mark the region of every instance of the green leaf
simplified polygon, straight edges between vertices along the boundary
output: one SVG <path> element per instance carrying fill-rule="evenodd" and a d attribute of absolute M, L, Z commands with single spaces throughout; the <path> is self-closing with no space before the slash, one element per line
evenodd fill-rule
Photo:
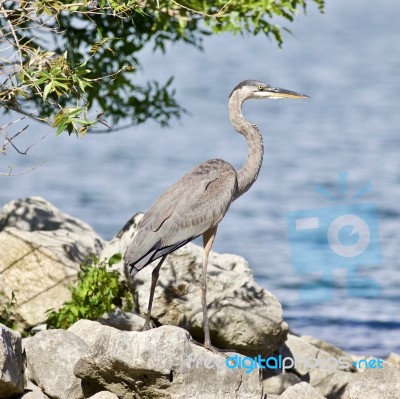
<path fill-rule="evenodd" d="M 46 85 L 44 90 L 43 93 L 43 100 L 46 101 L 47 97 L 50 92 L 54 87 L 54 83 L 52 81 Z"/>
<path fill-rule="evenodd" d="M 119 284 L 118 272 L 106 270 L 108 266 L 104 262 L 100 262 L 94 257 L 83 263 L 77 276 L 78 280 L 76 285 L 69 288 L 71 292 L 71 300 L 64 303 L 62 307 L 57 312 L 53 310 L 47 312 L 47 326 L 57 328 L 67 328 L 81 318 L 92 320 L 96 320 L 106 312 L 109 312 L 118 304 L 124 308 L 124 303 L 131 308 L 133 301 L 126 284 Z M 112 259 L 117 260 L 120 254 L 116 254 Z"/>
<path fill-rule="evenodd" d="M 120 253 L 115 253 L 109 260 L 108 262 L 109 266 L 113 266 L 114 264 L 118 264 L 122 259 L 122 254 Z"/>

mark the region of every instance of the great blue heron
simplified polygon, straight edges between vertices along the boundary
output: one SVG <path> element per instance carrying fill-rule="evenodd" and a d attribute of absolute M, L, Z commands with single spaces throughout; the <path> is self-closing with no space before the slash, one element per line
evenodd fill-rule
<path fill-rule="evenodd" d="M 140 270 L 160 257 L 161 259 L 153 271 L 149 301 L 144 330 L 149 329 L 154 292 L 160 269 L 167 255 L 199 236 L 203 236 L 204 253 L 201 283 L 200 282 L 204 329 L 205 347 L 212 349 L 210 338 L 206 297 L 208 256 L 215 238 L 218 225 L 228 210 L 231 203 L 247 191 L 258 177 L 263 158 L 263 140 L 257 126 L 245 120 L 241 110 L 243 102 L 248 99 L 303 98 L 307 96 L 286 90 L 272 87 L 264 83 L 253 80 L 246 80 L 237 85 L 229 96 L 229 114 L 231 122 L 236 131 L 246 138 L 248 146 L 248 157 L 242 168 L 238 171 L 229 163 L 221 159 L 212 159 L 201 164 L 186 174 L 162 194 L 145 214 L 138 227 L 139 230 L 128 247 L 124 257 L 125 264 L 130 267 L 130 273 L 133 277 Z"/>

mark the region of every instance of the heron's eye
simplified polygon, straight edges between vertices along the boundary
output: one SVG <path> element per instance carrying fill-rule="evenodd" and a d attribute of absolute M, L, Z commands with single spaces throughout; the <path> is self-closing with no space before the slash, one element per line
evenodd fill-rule
<path fill-rule="evenodd" d="M 258 88 L 259 91 L 263 91 L 263 86 L 261 85 L 259 85 Z"/>

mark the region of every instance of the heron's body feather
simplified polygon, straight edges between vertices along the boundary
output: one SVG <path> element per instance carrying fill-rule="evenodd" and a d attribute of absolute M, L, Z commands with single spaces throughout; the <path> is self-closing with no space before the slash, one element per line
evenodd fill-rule
<path fill-rule="evenodd" d="M 131 273 L 134 274 L 142 268 L 156 259 L 173 251 L 202 234 L 219 223 L 229 208 L 237 188 L 236 172 L 232 165 L 222 159 L 212 159 L 201 164 L 185 175 L 162 194 L 145 214 L 138 227 L 138 232 L 129 246 L 124 257 L 125 261 L 131 268 Z"/>

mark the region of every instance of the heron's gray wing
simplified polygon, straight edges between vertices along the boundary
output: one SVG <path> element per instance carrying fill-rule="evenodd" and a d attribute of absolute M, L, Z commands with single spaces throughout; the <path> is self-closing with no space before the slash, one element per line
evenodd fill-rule
<path fill-rule="evenodd" d="M 124 257 L 126 263 L 139 270 L 156 259 L 175 250 L 219 223 L 228 209 L 237 188 L 236 172 L 230 164 L 220 159 L 215 159 L 203 163 L 185 175 L 160 196 L 145 215 L 140 223 L 138 232 L 129 246 Z"/>
<path fill-rule="evenodd" d="M 234 170 L 232 166 L 225 161 L 218 159 L 213 159 L 203 163 L 196 167 L 186 174 L 170 187 L 160 196 L 146 213 L 141 221 L 139 225 L 139 229 L 145 226 L 153 231 L 157 231 L 160 227 L 171 214 L 182 206 L 187 203 L 192 203 L 198 199 L 203 194 L 209 183 L 219 178 L 222 173 Z"/>

